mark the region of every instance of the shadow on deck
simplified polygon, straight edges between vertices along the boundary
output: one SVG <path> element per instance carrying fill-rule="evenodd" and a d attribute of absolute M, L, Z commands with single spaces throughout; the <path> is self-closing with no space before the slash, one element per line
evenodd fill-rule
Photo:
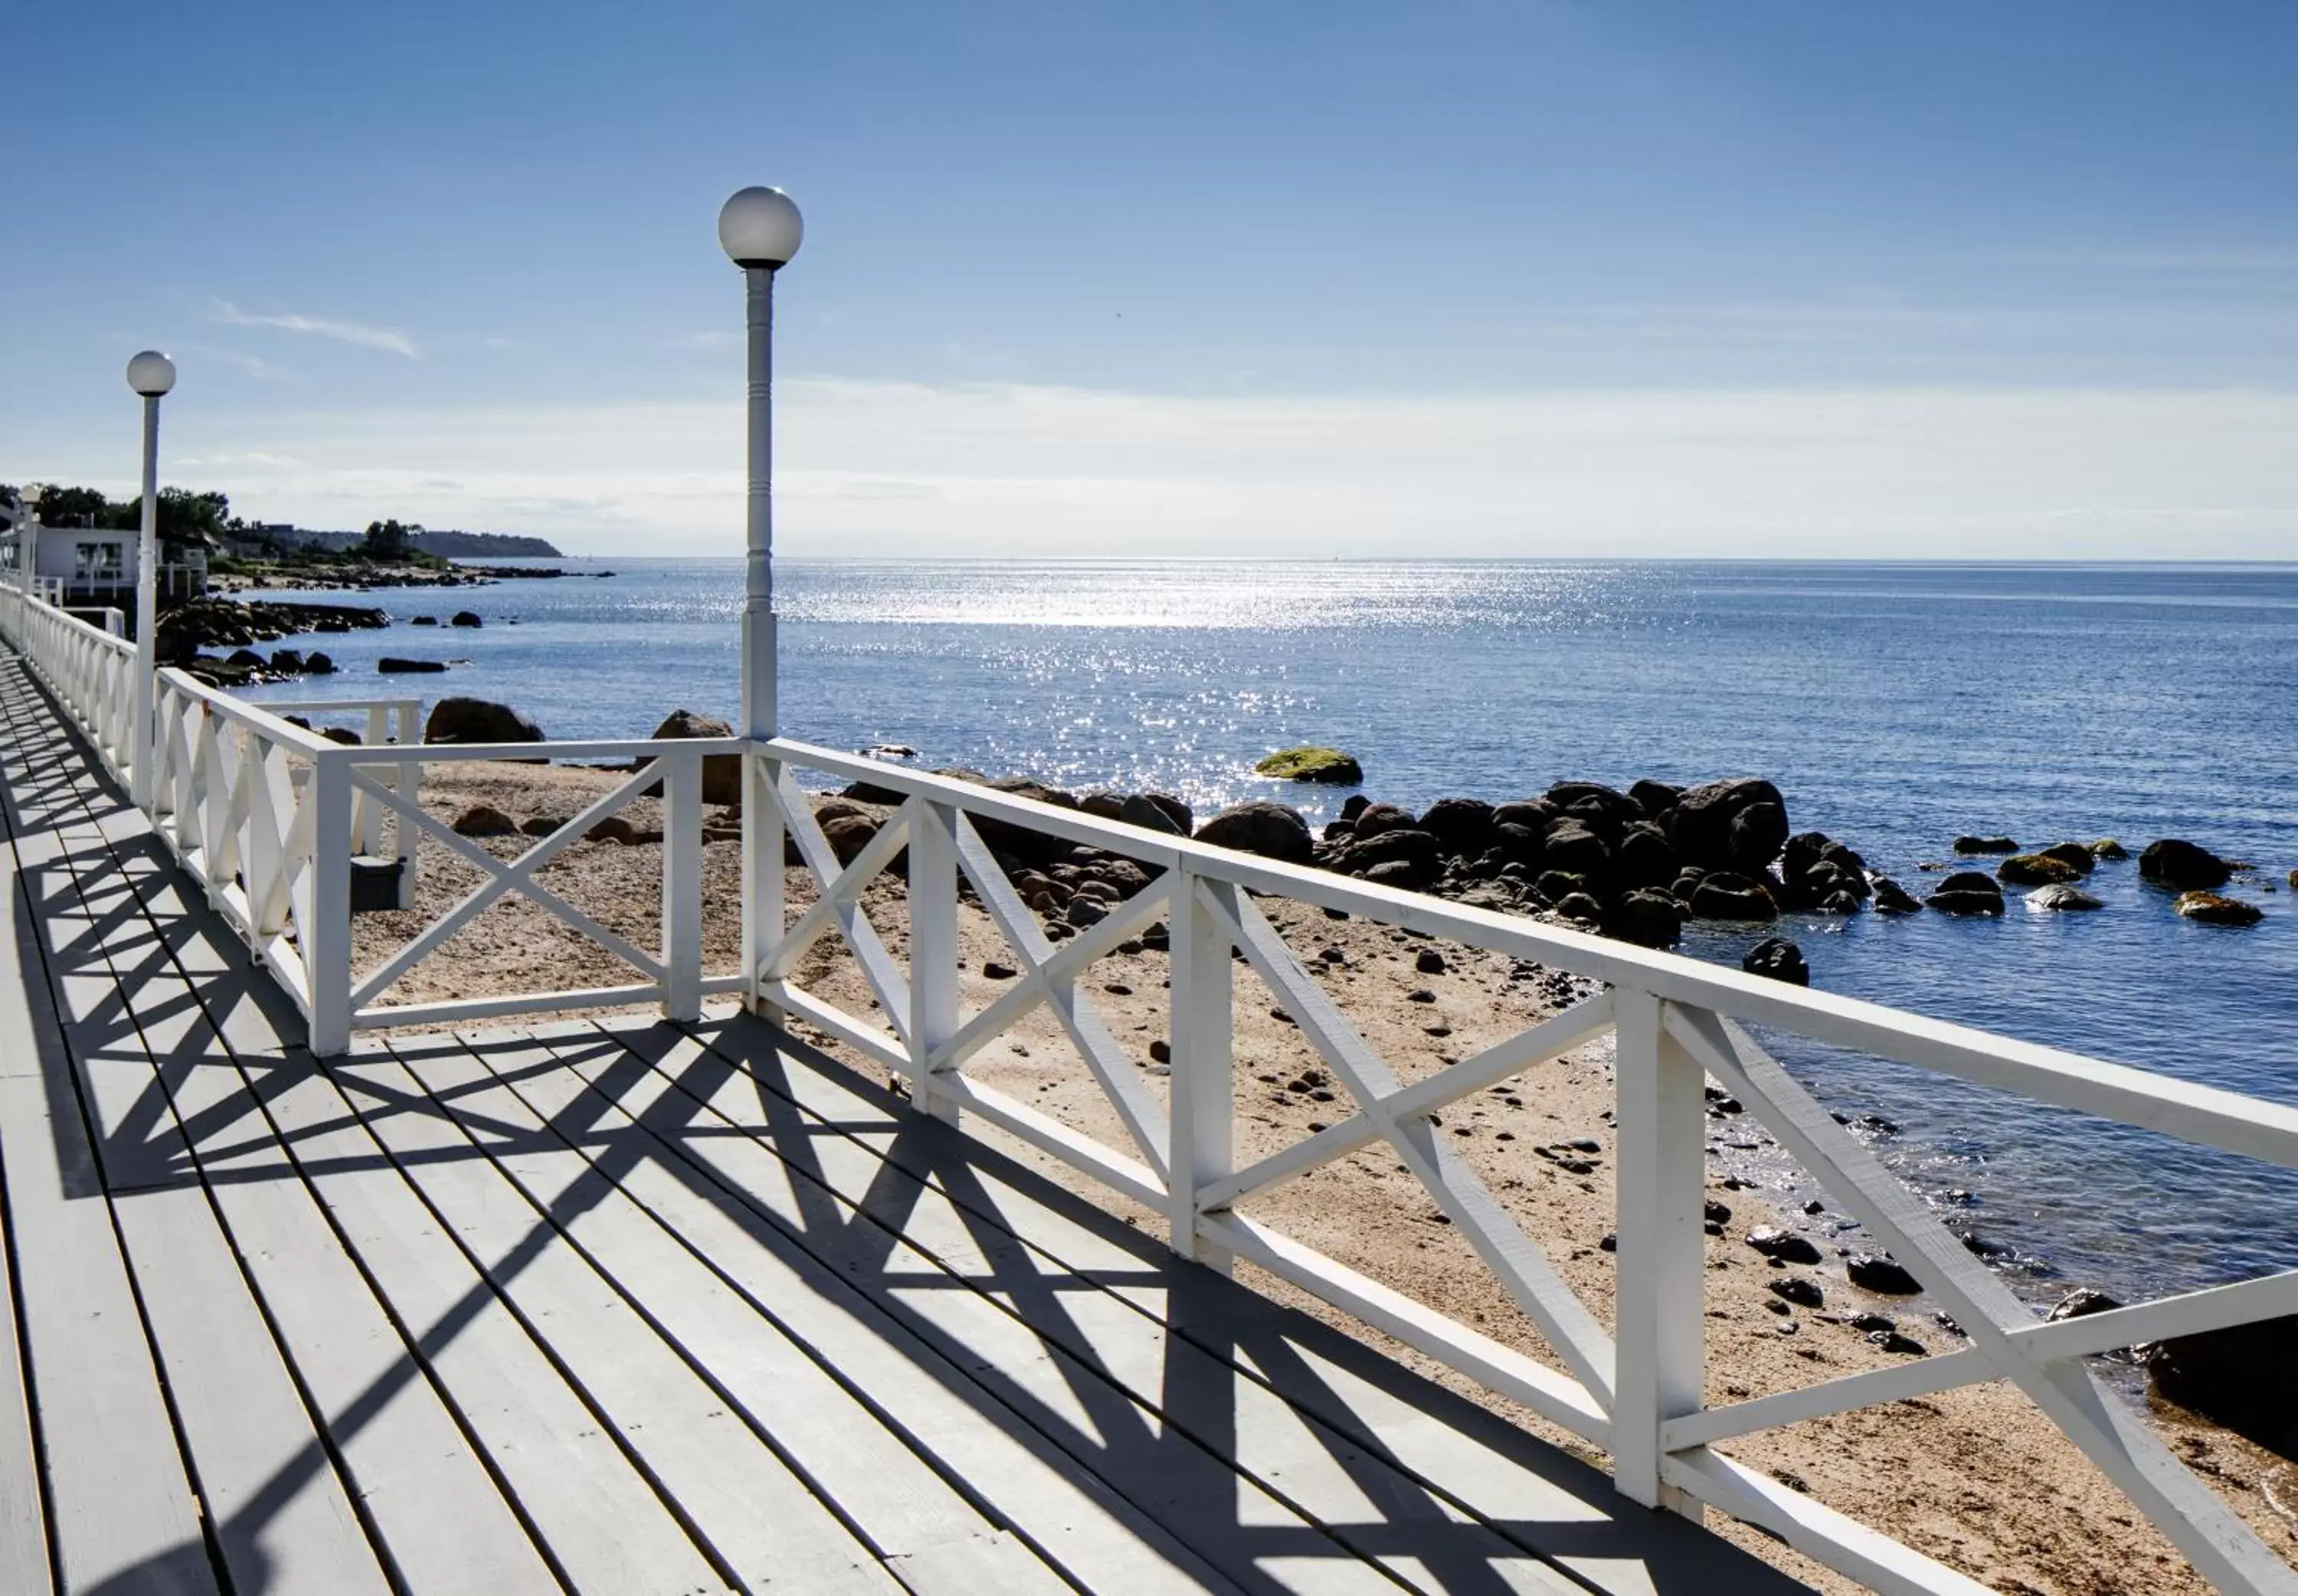
<path fill-rule="evenodd" d="M 1688 1524 L 1627 1504 L 1600 1475 L 1328 1327 L 1224 1279 L 766 1024 L 739 1015 L 687 1027 L 643 1021 L 403 1038 L 323 1065 L 290 1042 L 301 1024 L 9 661 L 0 666 L 7 947 L 0 947 L 0 1282 L 14 1311 L 0 1332 L 0 1586 L 77 1592 L 1238 1591 L 1773 1592 L 1801 1587 Z"/>

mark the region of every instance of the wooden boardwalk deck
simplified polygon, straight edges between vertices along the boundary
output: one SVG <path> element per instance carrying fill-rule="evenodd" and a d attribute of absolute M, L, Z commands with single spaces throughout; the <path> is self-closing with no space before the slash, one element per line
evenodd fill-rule
<path fill-rule="evenodd" d="M 0 1592 L 501 1592 L 1376 1591 L 1762 1592 L 1801 1588 L 1684 1523 L 1626 1505 L 1600 1476 L 1327 1327 L 1208 1272 L 769 1027 L 746 1017 L 399 1039 L 323 1065 L 296 1046 L 293 1013 L 175 872 L 138 815 L 97 774 L 15 659 L 0 658 Z"/>

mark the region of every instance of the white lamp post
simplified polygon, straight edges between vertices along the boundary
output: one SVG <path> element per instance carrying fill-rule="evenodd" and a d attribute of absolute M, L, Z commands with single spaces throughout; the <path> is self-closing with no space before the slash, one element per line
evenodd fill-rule
<path fill-rule="evenodd" d="M 803 222 L 797 205 L 780 189 L 755 186 L 737 191 L 723 206 L 717 223 L 720 244 L 745 276 L 748 329 L 748 467 L 746 593 L 740 646 L 742 735 L 756 741 L 778 735 L 777 637 L 772 581 L 772 316 L 774 274 L 795 256 L 803 237 Z M 782 881 L 783 828 L 771 809 L 762 763 L 745 757 L 742 798 L 743 966 L 747 982 L 755 982 L 765 951 L 780 940 L 784 930 Z"/>
<path fill-rule="evenodd" d="M 148 812 L 154 797 L 153 777 L 154 739 L 153 692 L 156 666 L 157 542 L 156 518 L 158 427 L 160 400 L 174 387 L 177 373 L 173 361 L 164 353 L 148 350 L 133 356 L 127 368 L 128 384 L 144 400 L 144 436 L 141 509 L 136 598 L 136 663 L 131 734 L 131 798 Z"/>
<path fill-rule="evenodd" d="M 772 316 L 774 274 L 796 254 L 803 237 L 803 222 L 797 205 L 780 189 L 754 186 L 737 192 L 723 205 L 718 222 L 719 242 L 745 276 L 748 329 L 748 489 L 746 598 L 742 640 L 742 709 L 745 735 L 764 740 L 777 735 L 777 646 L 772 580 Z"/>

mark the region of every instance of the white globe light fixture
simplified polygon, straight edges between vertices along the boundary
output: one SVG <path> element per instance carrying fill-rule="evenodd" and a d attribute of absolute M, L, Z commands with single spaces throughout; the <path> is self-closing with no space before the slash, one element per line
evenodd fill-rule
<path fill-rule="evenodd" d="M 156 518 L 158 431 L 160 399 L 172 390 L 178 375 L 173 361 L 161 351 L 148 350 L 136 353 L 127 365 L 127 381 L 144 401 L 143 469 L 136 588 L 136 665 L 134 683 L 133 724 L 130 729 L 130 794 L 135 804 L 149 812 L 156 796 L 153 770 L 155 747 L 154 678 L 156 668 L 157 542 Z"/>
<path fill-rule="evenodd" d="M 718 218 L 718 242 L 745 277 L 748 341 L 746 575 L 741 640 L 741 731 L 754 745 L 778 736 L 778 641 L 772 575 L 772 298 L 776 274 L 797 254 L 805 231 L 798 205 L 781 189 L 755 185 L 739 190 L 724 203 Z M 781 941 L 785 927 L 782 886 L 783 831 L 773 807 L 761 761 L 745 758 L 741 808 L 742 825 L 743 970 L 755 981 L 765 952 Z M 745 999 L 755 1009 L 759 995 L 752 986 Z"/>
<path fill-rule="evenodd" d="M 739 190 L 723 203 L 718 220 L 718 237 L 728 256 L 740 267 L 773 269 L 788 263 L 798 251 L 803 238 L 803 220 L 798 207 L 787 194 L 773 186 L 754 186 Z"/>
<path fill-rule="evenodd" d="M 127 379 L 132 390 L 143 397 L 154 400 L 170 392 L 176 381 L 177 373 L 175 364 L 169 356 L 158 351 L 145 350 L 133 356 L 127 368 Z"/>

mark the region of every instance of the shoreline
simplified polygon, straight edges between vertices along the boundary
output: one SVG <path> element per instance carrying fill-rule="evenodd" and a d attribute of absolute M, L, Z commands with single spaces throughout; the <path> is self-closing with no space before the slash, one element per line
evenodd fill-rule
<path fill-rule="evenodd" d="M 1724 1448 L 1998 1587 L 2060 1592 L 2206 1590 L 2042 1416 L 1998 1384 L 1770 1433 Z M 1340 949 L 1327 989 L 1408 1080 L 1550 1012 L 1569 996 L 1506 960 L 1271 901 L 1267 906 L 1305 960 L 1321 945 Z M 1493 1094 L 1461 1109 L 1462 1150 L 1601 1317 L 1608 1316 L 1610 1258 L 1599 1245 L 1610 1222 L 1608 1059 L 1585 1051 L 1513 1084 L 1517 1107 Z M 1741 1240 L 1751 1225 L 1811 1225 L 1788 1192 L 1727 1185 L 1735 1177 L 1712 1160 L 1709 1195 L 1734 1210 L 1725 1235 L 1709 1238 L 1710 1401 L 1727 1402 L 1898 1360 L 1839 1317 L 1845 1312 L 1887 1312 L 1935 1353 L 1956 1345 L 1905 1300 L 1868 1297 L 1826 1264 L 1814 1272 L 1825 1306 L 1783 1315 L 1768 1305 L 1773 1271 Z M 1294 1235 L 1538 1357 L 1539 1344 L 1458 1236 L 1433 1220 L 1426 1194 L 1371 1151 L 1283 1188 L 1255 1207 Z M 484 996 L 525 984 L 583 984 L 616 968 L 610 956 L 523 906 L 506 906 L 466 930 L 402 996 Z M 1248 972 L 1238 988 L 1239 1156 L 1298 1139 L 1327 1108 L 1289 1085 L 1317 1066 Z M 976 1061 L 983 1079 L 1091 1135 L 1122 1139 L 1112 1115 L 1042 1010 Z M 2235 1436 L 2153 1405 L 2153 1423 L 2286 1558 L 2298 1557 L 2298 1540 L 2266 1493 L 2288 1464 Z M 550 867 L 550 886 L 641 943 L 658 893 L 660 847 L 583 841 Z M 492 803 L 518 817 L 570 815 L 617 777 L 594 769 L 444 766 L 425 788 L 426 809 L 449 819 L 474 802 Z M 1162 1089 L 1146 1046 L 1164 1030 L 1161 955 L 1147 948 L 1095 965 L 1091 990 L 1153 1090 Z M 706 946 L 714 969 L 732 967 L 739 845 L 723 839 L 705 845 Z M 983 967 L 1010 955 L 976 907 L 963 906 L 963 1003 L 971 1010 L 1007 988 Z M 828 996 L 866 1013 L 866 988 L 842 948 L 817 944 L 802 974 Z M 420 919 L 377 914 L 355 922 L 362 967 Z M 863 899 L 898 955 L 901 883 L 881 876 Z M 435 914 L 459 888 L 436 849 L 426 856 L 425 910 Z M 1586 1139 L 1600 1145 L 1583 1174 L 1533 1149 Z M 1810 1566 L 1743 1527 L 1732 1538 L 1808 1579 Z M 1029 1160 L 1104 1206 L 1122 1202 L 1021 1148 Z M 626 815 L 640 830 L 660 823 L 654 800 L 640 800 Z M 1427 945 L 1448 961 L 1442 975 L 1421 973 L 1416 956 Z M 1383 1339 L 1311 1303 L 1303 1303 L 1360 1339 Z M 810 878 L 790 875 L 792 906 L 811 901 Z M 1442 1375 L 1473 1399 L 1507 1411 L 1507 1403 Z M 1434 988 L 1434 1005 L 1408 1003 L 1408 991 Z M 1259 1278 L 1255 1285 L 1291 1302 L 1299 1294 Z M 512 855 L 528 838 L 485 845 Z M 1853 1588 L 1825 1575 L 1821 1589 Z"/>

